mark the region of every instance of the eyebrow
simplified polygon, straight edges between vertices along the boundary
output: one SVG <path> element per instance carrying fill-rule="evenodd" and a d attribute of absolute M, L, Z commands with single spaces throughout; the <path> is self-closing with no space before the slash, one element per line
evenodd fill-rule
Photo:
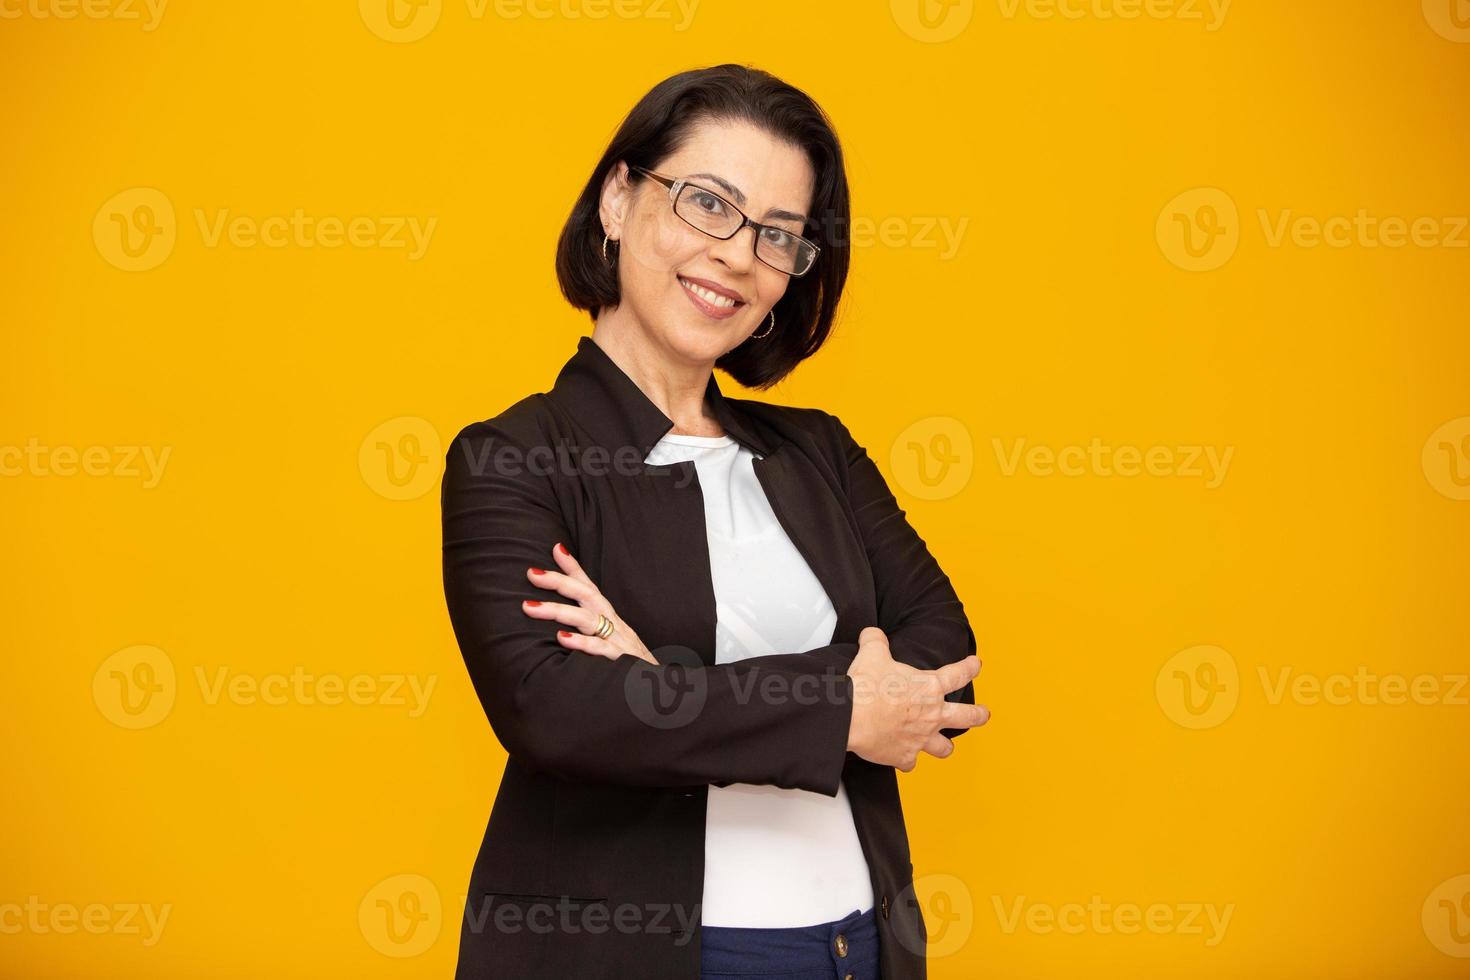
<path fill-rule="evenodd" d="M 706 178 L 716 183 L 733 198 L 737 204 L 743 207 L 747 202 L 746 197 L 740 189 L 718 175 L 710 173 L 697 173 L 689 175 L 689 178 Z M 806 216 L 783 209 L 777 208 L 770 208 L 764 216 L 768 219 L 787 220 L 799 222 L 805 224 L 807 220 Z"/>

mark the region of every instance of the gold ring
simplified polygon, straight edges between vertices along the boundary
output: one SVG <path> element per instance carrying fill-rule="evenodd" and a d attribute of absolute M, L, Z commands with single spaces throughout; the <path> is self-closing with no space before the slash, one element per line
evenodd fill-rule
<path fill-rule="evenodd" d="M 601 639 L 606 639 L 613 633 L 615 628 L 613 622 L 603 614 L 599 614 L 599 622 L 598 626 L 591 635 Z"/>

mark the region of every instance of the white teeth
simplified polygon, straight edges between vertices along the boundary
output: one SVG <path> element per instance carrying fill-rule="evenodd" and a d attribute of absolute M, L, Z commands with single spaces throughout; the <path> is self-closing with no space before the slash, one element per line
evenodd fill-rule
<path fill-rule="evenodd" d="M 679 281 L 684 287 L 712 305 L 719 307 L 732 307 L 736 305 L 736 301 L 690 282 L 680 277 Z"/>

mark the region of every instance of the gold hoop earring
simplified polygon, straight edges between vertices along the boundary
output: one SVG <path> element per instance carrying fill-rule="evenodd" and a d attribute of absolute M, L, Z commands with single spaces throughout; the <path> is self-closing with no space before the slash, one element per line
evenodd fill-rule
<path fill-rule="evenodd" d="M 610 235 L 605 234 L 602 246 L 602 256 L 605 263 L 608 262 L 608 256 L 607 247 Z M 616 245 L 618 240 L 613 240 Z"/>
<path fill-rule="evenodd" d="M 752 339 L 761 339 L 770 334 L 771 330 L 774 329 L 775 323 L 774 308 L 770 312 L 769 324 L 764 331 L 752 335 Z"/>

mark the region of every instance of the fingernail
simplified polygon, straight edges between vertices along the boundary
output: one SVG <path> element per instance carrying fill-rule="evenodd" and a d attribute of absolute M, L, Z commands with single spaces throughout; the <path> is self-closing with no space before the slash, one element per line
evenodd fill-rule
<path fill-rule="evenodd" d="M 546 574 L 545 570 L 538 568 L 532 567 L 528 570 L 532 573 L 537 575 Z"/>
<path fill-rule="evenodd" d="M 573 635 L 570 631 L 562 630 L 558 630 L 558 635 L 562 637 L 570 637 Z"/>
<path fill-rule="evenodd" d="M 540 606 L 543 602 L 539 600 L 524 600 L 525 604 L 531 606 Z"/>
<path fill-rule="evenodd" d="M 569 550 L 561 542 L 557 542 L 556 548 L 559 549 L 562 554 L 570 556 Z"/>

